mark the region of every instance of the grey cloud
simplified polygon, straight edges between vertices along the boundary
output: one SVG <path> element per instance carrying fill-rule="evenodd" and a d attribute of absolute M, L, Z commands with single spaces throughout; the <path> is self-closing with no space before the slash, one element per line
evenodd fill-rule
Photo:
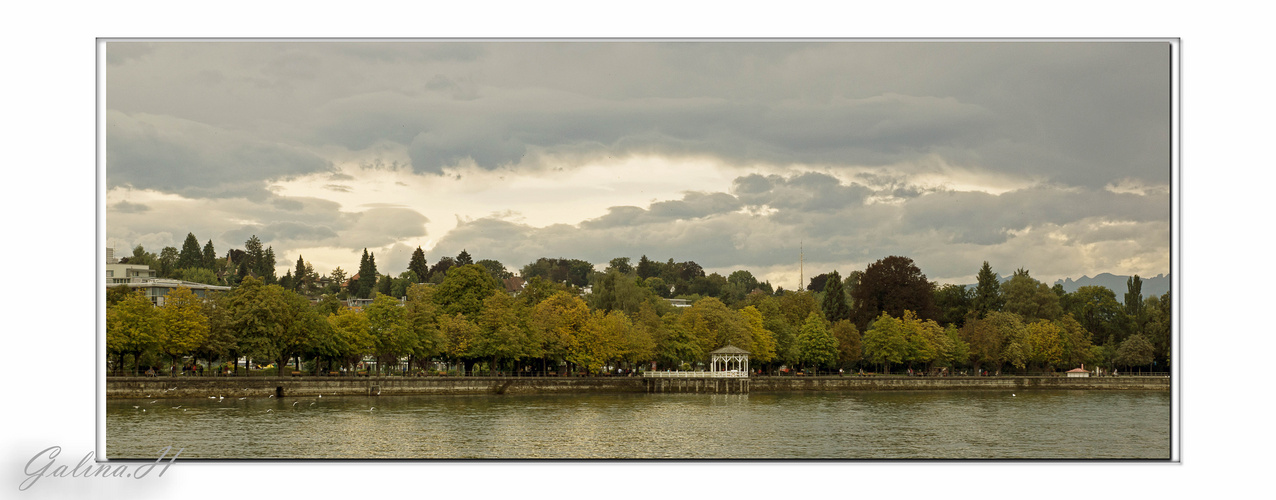
<path fill-rule="evenodd" d="M 838 179 L 826 174 L 811 172 L 807 172 L 785 178 L 777 175 L 763 176 L 756 174 L 737 178 L 733 183 L 733 191 L 739 196 L 740 200 L 750 205 L 767 206 L 774 208 L 821 212 L 837 211 L 846 207 L 861 204 L 874 192 L 867 187 L 853 183 L 843 186 Z"/>
<path fill-rule="evenodd" d="M 264 225 L 245 226 L 222 234 L 222 239 L 232 241 L 245 241 L 254 234 L 267 245 L 304 242 L 311 243 L 318 243 L 339 236 L 336 232 L 328 227 L 295 222 L 276 222 Z"/>
<path fill-rule="evenodd" d="M 324 189 L 332 191 L 339 192 L 347 193 L 353 191 L 351 186 L 335 184 L 328 184 L 323 186 Z"/>
<path fill-rule="evenodd" d="M 150 209 L 146 204 L 131 203 L 127 201 L 121 201 L 114 204 L 110 207 L 112 211 L 122 213 L 141 213 L 146 212 Z"/>
<path fill-rule="evenodd" d="M 709 193 L 687 192 L 681 200 L 662 201 L 653 203 L 646 209 L 630 206 L 611 207 L 605 216 L 581 222 L 582 227 L 597 228 L 640 225 L 694 219 L 732 212 L 740 209 L 743 205 L 736 197 L 726 193 Z"/>
<path fill-rule="evenodd" d="M 485 169 L 515 165 L 536 154 L 568 154 L 584 158 L 626 154 L 709 155 L 741 164 L 899 165 L 935 154 L 953 165 L 1040 177 L 1067 184 L 1100 187 L 1120 177 L 1134 177 L 1153 184 L 1168 183 L 1169 46 L 1165 43 L 1094 42 L 970 43 L 768 43 L 764 42 L 614 43 L 363 42 L 359 43 L 155 43 L 150 54 L 107 74 L 111 111 L 172 115 L 227 131 L 251 133 L 265 144 L 310 148 L 334 145 L 360 150 L 385 141 L 407 146 L 414 171 L 433 174 L 470 158 Z M 108 58 L 126 58 L 133 46 L 108 45 Z M 221 82 L 209 87 L 208 71 L 217 71 Z"/>
<path fill-rule="evenodd" d="M 243 134 L 177 118 L 142 114 L 132 115 L 108 110 L 106 133 L 106 168 L 108 187 L 128 186 L 181 194 L 190 197 L 244 197 L 263 200 L 269 196 L 265 189 L 265 181 L 331 170 L 330 163 L 307 151 L 254 139 Z"/>
<path fill-rule="evenodd" d="M 1004 243 L 1009 237 L 1009 231 L 1019 231 L 1034 225 L 1049 224 L 1061 224 L 1093 217 L 1108 217 L 1134 221 L 1168 220 L 1169 196 L 1144 196 L 1078 188 L 1066 189 L 1047 185 L 996 195 L 974 192 L 946 192 L 929 194 L 912 201 L 905 206 L 902 223 L 906 226 L 936 230 L 951 235 L 953 242 L 986 245 Z"/>

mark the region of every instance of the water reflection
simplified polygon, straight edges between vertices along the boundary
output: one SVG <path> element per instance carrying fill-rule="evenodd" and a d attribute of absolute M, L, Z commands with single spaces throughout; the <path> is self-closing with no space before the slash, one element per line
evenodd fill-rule
<path fill-rule="evenodd" d="M 853 459 L 932 458 L 1168 458 L 1170 398 L 1167 392 L 1031 391 L 1012 395 L 995 391 L 900 391 L 894 392 L 798 393 L 737 395 L 678 394 L 554 395 L 255 398 L 240 400 L 112 400 L 107 403 L 107 456 L 113 458 L 147 458 L 168 444 L 184 447 L 183 458 L 483 458 L 487 459 L 664 458 L 834 458 Z"/>

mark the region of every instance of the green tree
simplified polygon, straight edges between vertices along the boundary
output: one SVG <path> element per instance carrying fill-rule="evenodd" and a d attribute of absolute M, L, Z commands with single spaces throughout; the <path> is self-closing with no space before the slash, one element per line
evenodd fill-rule
<path fill-rule="evenodd" d="M 472 264 L 453 268 L 436 288 L 434 298 L 440 309 L 441 314 L 452 316 L 456 314 L 463 314 L 468 318 L 477 318 L 482 308 L 483 301 L 495 290 L 504 288 L 485 269 L 480 266 Z"/>
<path fill-rule="evenodd" d="M 307 267 L 302 256 L 299 254 L 295 267 L 295 271 L 293 272 L 294 282 L 292 285 L 291 289 L 304 294 L 309 292 L 308 288 L 306 285 Z"/>
<path fill-rule="evenodd" d="M 196 238 L 192 233 L 188 233 L 183 244 L 177 259 L 175 269 L 194 268 L 202 267 L 203 254 Z"/>
<path fill-rule="evenodd" d="M 698 342 L 692 331 L 679 321 L 679 314 L 668 314 L 661 318 L 661 326 L 656 335 L 656 359 L 666 366 L 678 368 L 682 362 L 698 360 L 702 355 Z"/>
<path fill-rule="evenodd" d="M 169 246 L 162 249 L 158 260 L 159 269 L 157 274 L 162 278 L 173 278 L 176 274 L 179 251 L 174 247 Z"/>
<path fill-rule="evenodd" d="M 498 280 L 504 280 L 513 277 L 513 273 L 507 270 L 503 264 L 498 261 L 490 259 L 486 259 L 478 261 L 478 262 L 475 264 L 483 268 L 494 278 Z"/>
<path fill-rule="evenodd" d="M 376 340 L 371 332 L 371 327 L 365 311 L 348 308 L 343 308 L 335 313 L 327 316 L 327 321 L 334 335 L 331 346 L 332 358 L 341 360 L 343 365 L 350 368 L 362 360 L 364 355 L 375 353 Z"/>
<path fill-rule="evenodd" d="M 249 239 L 245 241 L 245 256 L 240 262 L 246 267 L 249 274 L 256 276 L 260 279 L 264 279 L 264 275 L 260 273 L 260 269 L 261 263 L 265 261 L 265 249 L 261 241 L 256 235 L 252 235 Z"/>
<path fill-rule="evenodd" d="M 823 314 L 813 312 L 805 320 L 798 337 L 800 354 L 803 365 L 811 365 L 821 369 L 831 366 L 837 361 L 838 353 L 838 342 L 829 331 Z"/>
<path fill-rule="evenodd" d="M 903 321 L 892 317 L 886 313 L 882 313 L 870 326 L 863 336 L 862 345 L 864 359 L 882 367 L 884 373 L 889 373 L 890 365 L 902 363 L 907 352 L 908 346 L 905 335 Z"/>
<path fill-rule="evenodd" d="M 964 325 L 966 315 L 974 310 L 974 305 L 975 290 L 963 285 L 946 284 L 936 291 L 935 298 L 936 305 L 940 312 L 939 322 L 946 325 L 953 325 L 959 328 Z"/>
<path fill-rule="evenodd" d="M 464 249 L 456 256 L 456 264 L 459 266 L 463 266 L 470 265 L 474 264 L 472 258 L 468 252 Z"/>
<path fill-rule="evenodd" d="M 219 280 L 215 274 L 211 270 L 201 267 L 188 268 L 178 269 L 174 274 L 174 278 L 184 281 L 214 285 L 219 285 Z"/>
<path fill-rule="evenodd" d="M 1116 365 L 1128 367 L 1141 367 L 1150 365 L 1154 359 L 1154 347 L 1143 334 L 1135 334 L 1123 341 L 1117 349 L 1113 360 Z"/>
<path fill-rule="evenodd" d="M 1044 320 L 1039 320 L 1025 325 L 1025 338 L 1028 351 L 1028 361 L 1039 369 L 1046 369 L 1054 367 L 1063 361 L 1064 347 L 1062 338 L 1065 333 L 1058 324 Z"/>
<path fill-rule="evenodd" d="M 1072 310 L 1068 311 L 1092 336 L 1097 344 L 1117 346 L 1123 338 L 1119 324 L 1122 312 L 1122 308 L 1115 298 L 1115 293 L 1106 287 L 1098 286 L 1083 286 L 1071 294 L 1071 301 Z"/>
<path fill-rule="evenodd" d="M 699 352 L 703 354 L 728 345 L 733 345 L 745 350 L 752 350 L 752 334 L 745 320 L 736 312 L 729 309 L 718 299 L 710 297 L 699 300 L 683 312 L 679 320 L 683 325 L 696 339 Z"/>
<path fill-rule="evenodd" d="M 446 256 L 439 259 L 439 261 L 431 268 L 428 282 L 436 284 L 441 283 L 446 277 L 449 270 L 457 265 L 455 259 L 449 256 Z"/>
<path fill-rule="evenodd" d="M 380 275 L 377 282 L 377 292 L 390 297 L 393 292 L 393 279 L 388 275 Z"/>
<path fill-rule="evenodd" d="M 831 323 L 835 323 L 842 320 L 849 320 L 851 316 L 851 311 L 843 287 L 842 279 L 839 273 L 835 270 L 828 274 L 828 278 L 823 289 L 824 295 L 822 307 L 825 319 Z"/>
<path fill-rule="evenodd" d="M 201 267 L 215 271 L 217 270 L 217 259 L 215 250 L 211 238 L 204 246 L 202 249 L 201 258 Z"/>
<path fill-rule="evenodd" d="M 630 262 L 630 257 L 618 257 L 611 260 L 608 266 L 604 271 L 615 270 L 622 274 L 629 274 L 634 273 L 634 269 Z"/>
<path fill-rule="evenodd" d="M 1059 297 L 1046 285 L 1030 277 L 1028 271 L 1022 269 L 1015 272 L 1011 279 L 1002 285 L 1002 295 L 1004 299 L 1003 311 L 1019 314 L 1026 323 L 1040 320 L 1052 321 L 1059 318 L 1062 312 L 1059 302 Z"/>
<path fill-rule="evenodd" d="M 1074 368 L 1085 362 L 1092 346 L 1090 332 L 1086 331 L 1082 325 L 1073 318 L 1071 314 L 1064 314 L 1059 320 L 1055 322 L 1060 332 L 1060 341 L 1062 350 L 1060 360 L 1065 367 Z"/>
<path fill-rule="evenodd" d="M 656 266 L 656 264 L 649 260 L 646 255 L 642 255 L 636 268 L 636 271 L 639 277 L 645 280 L 654 277 L 659 277 L 660 273 Z"/>
<path fill-rule="evenodd" d="M 978 281 L 972 302 L 972 306 L 977 318 L 985 318 L 989 312 L 1002 310 L 1003 300 L 1000 294 L 1001 288 L 999 278 L 992 270 L 988 262 L 984 261 L 978 275 Z"/>
<path fill-rule="evenodd" d="M 367 252 L 366 247 L 364 250 L 365 259 L 361 260 L 360 270 L 358 274 L 359 278 L 359 287 L 356 297 L 365 299 L 372 298 L 376 289 L 378 274 L 375 262 L 375 255 Z"/>
<path fill-rule="evenodd" d="M 429 276 L 429 268 L 423 251 L 419 245 L 411 256 L 408 266 L 408 271 L 415 273 L 415 275 L 420 281 L 418 282 L 425 282 Z"/>
<path fill-rule="evenodd" d="M 1144 334 L 1154 347 L 1154 362 L 1160 366 L 1168 368 L 1172 346 L 1171 328 L 1172 324 L 1172 307 L 1169 291 L 1160 296 L 1153 295 L 1144 300 L 1144 309 L 1147 319 Z"/>
<path fill-rule="evenodd" d="M 228 295 L 220 293 L 216 293 L 202 302 L 204 315 L 208 320 L 208 332 L 203 341 L 195 350 L 195 356 L 207 360 L 209 367 L 213 366 L 214 361 L 224 358 L 236 347 L 238 340 L 229 325 L 229 317 L 227 313 Z"/>
<path fill-rule="evenodd" d="M 583 287 L 589 284 L 590 278 L 593 273 L 593 264 L 586 261 L 575 259 L 557 259 L 542 258 L 523 267 L 521 271 L 521 277 L 529 280 L 533 277 L 539 277 L 555 283 L 565 283 L 577 287 Z"/>
<path fill-rule="evenodd" d="M 413 284 L 406 291 L 405 311 L 408 323 L 417 341 L 413 351 L 413 358 L 424 368 L 423 363 L 427 363 L 430 359 L 445 352 L 447 345 L 447 340 L 439 329 L 438 318 L 438 306 L 433 298 L 434 287 L 422 284 Z"/>
<path fill-rule="evenodd" d="M 265 251 L 263 259 L 259 264 L 258 275 L 263 278 L 266 284 L 276 284 L 277 278 L 275 269 L 276 263 L 276 257 L 272 247 L 268 247 Z"/>
<path fill-rule="evenodd" d="M 1148 318 L 1144 306 L 1144 301 L 1141 290 L 1142 284 L 1141 278 L 1137 274 L 1127 279 L 1127 292 L 1124 297 L 1125 328 L 1127 335 L 1131 335 L 1144 333 L 1146 323 Z"/>
<path fill-rule="evenodd" d="M 411 354 L 416 344 L 416 339 L 406 317 L 406 309 L 399 306 L 399 301 L 385 294 L 378 294 L 372 303 L 365 308 L 371 334 L 374 340 L 374 349 L 378 360 L 378 364 L 388 376 L 401 357 Z"/>
<path fill-rule="evenodd" d="M 482 308 L 477 320 L 479 332 L 472 349 L 473 354 L 477 357 L 490 358 L 494 371 L 504 361 L 516 360 L 525 357 L 534 350 L 528 333 L 529 329 L 526 323 L 527 313 L 523 306 L 502 289 L 491 290 L 488 297 L 484 299 Z"/>
<path fill-rule="evenodd" d="M 267 285 L 257 278 L 248 277 L 228 297 L 229 323 L 236 336 L 244 341 L 246 350 L 256 355 L 276 360 L 280 371 L 284 370 L 288 360 L 299 353 L 307 344 L 308 332 L 321 327 L 317 324 L 323 319 L 311 308 L 308 300 L 277 285 Z"/>

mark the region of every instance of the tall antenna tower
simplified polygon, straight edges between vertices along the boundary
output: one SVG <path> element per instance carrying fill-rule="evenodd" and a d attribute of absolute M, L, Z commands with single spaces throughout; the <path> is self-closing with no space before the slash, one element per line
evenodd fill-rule
<path fill-rule="evenodd" d="M 804 288 L 804 242 L 800 242 L 800 266 L 799 285 L 797 291 L 801 292 Z"/>

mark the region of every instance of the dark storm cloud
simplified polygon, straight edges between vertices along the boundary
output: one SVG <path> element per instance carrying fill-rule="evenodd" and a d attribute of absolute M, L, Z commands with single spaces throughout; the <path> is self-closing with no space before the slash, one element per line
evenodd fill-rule
<path fill-rule="evenodd" d="M 1168 43 L 1048 43 L 756 43 L 716 42 L 676 43 L 398 43 L 108 44 L 107 55 L 129 63 L 107 74 L 110 110 L 177 117 L 232 133 L 250 131 L 261 143 L 307 149 L 333 145 L 358 150 L 386 142 L 406 146 L 414 171 L 431 174 L 469 159 L 488 169 L 519 164 L 535 154 L 567 154 L 582 158 L 630 154 L 709 155 L 739 164 L 896 165 L 936 154 L 951 164 L 1098 188 L 1125 176 L 1156 184 L 1168 183 Z M 243 149 L 237 163 L 276 166 L 261 173 L 275 176 L 324 168 L 296 159 L 278 158 L 280 151 Z M 160 146 L 152 159 L 132 158 L 140 164 L 171 163 L 175 156 Z M 198 179 L 175 179 L 158 187 L 182 191 Z"/>
<path fill-rule="evenodd" d="M 329 162 L 305 150 L 256 139 L 239 132 L 221 129 L 177 118 L 142 114 L 132 115 L 108 110 L 106 133 L 106 170 L 108 187 L 129 186 L 140 189 L 153 189 L 196 198 L 245 197 L 264 201 L 268 195 L 263 181 L 331 170 Z"/>

